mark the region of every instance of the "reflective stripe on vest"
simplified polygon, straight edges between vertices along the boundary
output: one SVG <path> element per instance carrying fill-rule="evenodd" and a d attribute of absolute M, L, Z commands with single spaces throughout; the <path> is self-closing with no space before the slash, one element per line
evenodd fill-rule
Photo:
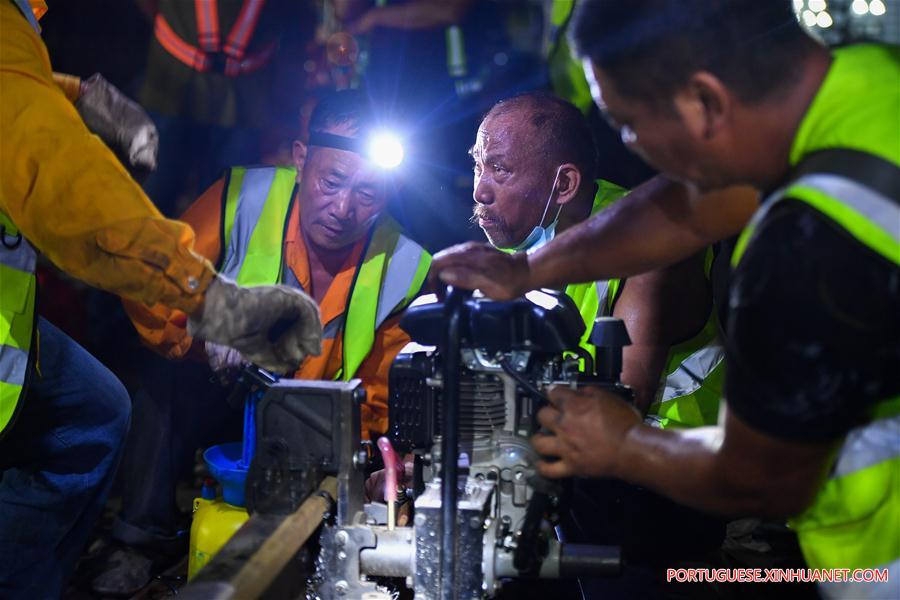
<path fill-rule="evenodd" d="M 195 0 L 195 14 L 197 26 L 198 40 L 200 48 L 207 52 L 218 52 L 221 48 L 220 43 L 220 39 L 218 9 L 218 2 L 215 0 Z"/>
<path fill-rule="evenodd" d="M 873 598 L 896 597 L 900 587 L 900 504 L 896 497 L 900 484 L 900 413 L 870 422 L 848 433 L 835 459 L 830 477 L 818 493 L 815 503 L 803 514 L 790 522 L 797 532 L 801 547 L 809 566 L 815 568 L 886 568 L 890 569 L 889 582 L 882 585 L 867 583 L 837 583 L 821 585 L 820 589 L 826 597 L 843 598 Z M 899 405 L 900 397 L 882 405 Z M 883 595 L 886 588 L 894 591 L 890 596 Z"/>
<path fill-rule="evenodd" d="M 245 56 L 247 47 L 257 24 L 264 0 L 245 0 L 237 19 L 232 27 L 225 45 L 221 49 L 217 5 L 214 0 L 195 0 L 195 14 L 197 22 L 199 48 L 187 42 L 173 30 L 161 11 L 157 13 L 154 23 L 154 33 L 157 40 L 169 54 L 192 69 L 202 72 L 210 71 L 216 64 L 215 57 L 220 50 L 225 56 L 222 72 L 227 76 L 234 77 L 260 69 L 267 64 L 278 49 L 278 40 L 273 40 L 265 45 L 253 55 Z"/>
<path fill-rule="evenodd" d="M 725 373 L 725 352 L 719 341 L 719 325 L 716 311 L 713 305 L 707 320 L 702 330 L 692 338 L 671 348 L 666 365 L 664 385 L 656 401 L 649 408 L 645 422 L 658 427 L 697 427 L 717 424 Z M 713 255 L 709 248 L 706 253 L 704 272 L 709 279 Z"/>
<path fill-rule="evenodd" d="M 755 214 L 739 238 L 732 259 L 732 265 L 737 266 L 758 225 L 776 203 L 786 198 L 805 202 L 837 223 L 861 243 L 896 264 L 900 264 L 900 206 L 897 201 L 884 196 L 877 191 L 851 179 L 827 173 L 813 173 L 802 176 L 770 196 Z"/>
<path fill-rule="evenodd" d="M 294 169 L 275 167 L 249 168 L 234 167 L 230 172 L 226 194 L 226 204 L 224 212 L 223 237 L 227 242 L 220 272 L 234 279 L 240 285 L 265 285 L 281 281 L 284 230 L 296 184 L 296 173 Z"/>
<path fill-rule="evenodd" d="M 900 257 L 900 198 L 878 192 L 885 187 L 858 165 L 838 171 L 844 176 L 836 176 L 819 162 L 809 169 L 813 157 L 830 149 L 863 151 L 888 164 L 883 176 L 895 187 L 900 183 L 900 133 L 897 128 L 900 91 L 896 83 L 900 70 L 900 51 L 887 46 L 857 45 L 833 51 L 833 64 L 798 129 L 791 152 L 797 173 L 803 173 L 767 199 L 742 234 L 733 256 L 733 265 L 737 266 L 751 243 L 762 218 L 780 201 L 802 202 L 824 215 L 860 243 L 896 266 Z M 823 484 L 812 506 L 792 521 L 808 565 L 813 568 L 892 568 L 888 584 L 864 583 L 823 584 L 818 587 L 825 596 L 847 598 L 900 598 L 900 445 L 896 419 L 900 413 L 900 398 L 881 399 L 870 416 L 870 421 L 847 434 L 836 456 L 830 478 Z M 861 176 L 851 179 L 859 168 Z"/>
<path fill-rule="evenodd" d="M 345 313 L 325 324 L 325 336 L 333 338 L 343 331 L 343 366 L 336 379 L 350 380 L 371 350 L 376 329 L 415 298 L 422 286 L 430 266 L 431 256 L 420 246 L 402 234 L 397 224 L 384 213 L 374 228 L 352 288 Z M 296 179 L 296 169 L 277 167 L 245 168 L 236 167 L 229 170 L 222 216 L 223 237 L 227 242 L 220 271 L 244 285 L 263 285 L 282 282 L 285 228 L 291 209 Z"/>
<path fill-rule="evenodd" d="M 419 245 L 402 234 L 396 223 L 387 215 L 383 214 L 373 232 L 356 277 L 348 304 L 344 335 L 343 368 L 337 378 L 350 381 L 373 346 L 375 332 L 390 316 L 406 306 L 415 298 L 424 282 L 431 262 L 431 256 Z"/>
<path fill-rule="evenodd" d="M 650 406 L 646 419 L 649 424 L 663 428 L 671 426 L 692 427 L 716 424 L 724 380 L 724 350 L 717 341 L 718 323 L 714 307 L 704 327 L 696 336 L 671 349 L 664 371 L 665 378 L 660 399 Z M 566 293 L 575 303 L 586 325 L 586 330 L 579 345 L 596 358 L 596 350 L 588 341 L 596 318 L 611 315 L 622 288 L 623 279 L 613 279 L 594 283 L 572 284 L 566 287 Z M 595 214 L 625 195 L 628 190 L 602 180 L 597 180 L 598 188 L 591 214 Z M 707 277 L 709 273 L 711 252 L 707 252 L 706 266 Z"/>
<path fill-rule="evenodd" d="M 900 404 L 900 398 L 883 402 L 879 407 L 890 416 L 879 418 L 848 433 L 836 458 L 831 476 L 820 490 L 814 503 L 805 513 L 791 520 L 807 562 L 811 568 L 888 568 L 890 580 L 884 584 L 849 582 L 819 584 L 819 589 L 824 596 L 832 598 L 872 598 L 897 597 L 900 592 L 900 503 L 897 492 L 900 486 Z M 772 195 L 762 205 L 740 236 L 732 261 L 736 267 L 753 239 L 759 224 L 776 204 L 787 199 L 804 202 L 830 218 L 862 244 L 895 264 L 900 264 L 900 207 L 897 202 L 858 182 L 832 174 L 813 173 L 800 177 Z"/>
<path fill-rule="evenodd" d="M 36 264 L 36 252 L 7 216 L 0 211 L 0 433 L 4 433 L 13 422 L 21 404 L 21 399 L 29 369 L 29 360 L 34 336 L 36 281 L 34 273 Z"/>

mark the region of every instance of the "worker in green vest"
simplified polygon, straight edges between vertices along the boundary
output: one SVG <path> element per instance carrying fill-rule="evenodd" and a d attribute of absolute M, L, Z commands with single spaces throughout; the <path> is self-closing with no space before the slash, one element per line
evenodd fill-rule
<path fill-rule="evenodd" d="M 0 1 L 0 154 L 3 158 L 0 177 L 0 598 L 60 598 L 111 488 L 130 421 L 131 402 L 125 389 L 113 373 L 40 314 L 41 297 L 36 270 L 39 253 L 72 278 L 127 298 L 180 308 L 192 330 L 226 346 L 232 346 L 277 371 L 320 349 L 321 327 L 315 302 L 304 293 L 281 286 L 241 287 L 218 274 L 209 262 L 193 251 L 193 230 L 183 223 L 164 219 L 107 146 L 85 126 L 89 126 L 134 166 L 150 166 L 154 152 L 153 132 L 123 97 L 95 78 L 64 91 L 54 76 L 37 20 L 48 7 L 38 0 Z"/>
<path fill-rule="evenodd" d="M 896 46 L 865 44 L 828 51 L 799 26 L 790 2 L 642 0 L 628 3 L 585 2 L 575 18 L 574 37 L 594 84 L 594 97 L 631 147 L 668 174 L 706 190 L 741 181 L 762 190 L 765 197 L 748 227 L 727 208 L 696 198 L 681 202 L 682 213 L 669 212 L 679 202 L 655 198 L 586 224 L 523 260 L 498 255 L 487 268 L 464 270 L 474 257 L 452 253 L 439 265 L 444 281 L 474 285 L 505 272 L 507 282 L 485 292 L 501 296 L 529 287 L 666 263 L 710 240 L 743 230 L 734 254 L 727 325 L 727 413 L 722 427 L 683 432 L 648 429 L 630 407 L 599 391 L 552 393 L 555 405 L 539 415 L 554 435 L 535 437 L 537 450 L 560 461 L 538 465 L 545 476 L 616 476 L 650 487 L 678 500 L 714 512 L 789 515 L 809 567 L 827 570 L 819 589 L 825 597 L 883 598 L 900 596 L 900 351 L 900 68 L 900 51 Z M 642 248 L 620 248 L 616 257 L 603 258 L 617 225 L 645 232 Z"/>
<path fill-rule="evenodd" d="M 594 179 L 599 157 L 586 118 L 573 105 L 548 93 L 530 92 L 498 102 L 484 117 L 471 153 L 475 162 L 474 217 L 492 245 L 510 252 L 532 252 L 566 230 L 623 197 L 628 191 L 610 182 Z M 630 278 L 570 284 L 565 291 L 577 304 L 587 327 L 581 344 L 592 356 L 596 353 L 588 339 L 596 317 L 614 315 L 627 320 L 633 344 L 624 350 L 623 380 L 634 388 L 636 405 L 654 425 L 690 427 L 716 424 L 724 365 L 708 281 L 704 273 L 704 256 L 702 252 L 673 267 Z"/>
<path fill-rule="evenodd" d="M 311 116 L 309 142 L 294 141 L 294 167 L 234 167 L 195 201 L 181 217 L 197 231 L 196 250 L 241 285 L 252 286 L 280 283 L 305 291 L 318 303 L 323 325 L 321 352 L 294 365 L 292 377 L 307 380 L 361 380 L 368 396 L 361 406 L 361 435 L 366 439 L 388 431 L 387 388 L 389 365 L 410 339 L 399 327 L 401 313 L 420 291 L 432 258 L 421 246 L 403 234 L 386 209 L 391 175 L 373 159 L 386 159 L 385 151 L 371 157 L 369 142 L 377 128 L 367 92 L 347 89 L 322 98 Z M 208 388 L 209 370 L 194 390 L 184 376 L 173 394 L 153 377 L 145 377 L 145 389 L 136 395 L 135 412 L 145 417 L 134 424 L 133 439 L 142 441 L 130 445 L 123 461 L 126 482 L 122 509 L 113 527 L 112 537 L 124 546 L 113 551 L 92 587 L 97 594 L 129 594 L 141 588 L 166 561 L 165 552 L 177 537 L 178 519 L 173 500 L 181 466 L 190 463 L 195 448 L 204 443 L 202 431 L 209 431 L 213 443 L 227 441 L 227 432 L 239 423 L 240 414 L 227 411 L 217 392 Z M 244 362 L 238 352 L 191 335 L 184 327 L 182 312 L 160 305 L 152 306 L 128 302 L 125 307 L 145 342 L 170 360 L 204 353 L 213 371 L 224 372 Z"/>

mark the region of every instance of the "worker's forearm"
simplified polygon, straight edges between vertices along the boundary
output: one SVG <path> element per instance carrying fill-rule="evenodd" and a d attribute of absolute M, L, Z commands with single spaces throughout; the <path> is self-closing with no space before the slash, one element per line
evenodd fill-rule
<path fill-rule="evenodd" d="M 748 187 L 732 187 L 700 195 L 662 176 L 658 176 L 634 189 L 628 196 L 584 222 L 564 232 L 551 243 L 528 257 L 531 287 L 556 287 L 569 282 L 583 282 L 630 276 L 673 264 L 682 260 L 715 242 L 739 233 L 749 220 L 757 206 L 757 193 Z"/>
<path fill-rule="evenodd" d="M 738 489 L 731 485 L 731 480 L 719 474 L 719 451 L 722 444 L 723 429 L 715 427 L 706 427 L 687 430 L 664 430 L 644 425 L 637 425 L 630 431 L 620 449 L 615 471 L 617 477 L 654 490 L 680 503 L 702 510 L 724 514 L 751 513 L 757 512 L 760 507 L 753 494 L 744 489 Z"/>
<path fill-rule="evenodd" d="M 788 516 L 800 513 L 812 503 L 828 469 L 832 448 L 830 444 L 802 445 L 774 440 L 739 423 L 733 417 L 727 416 L 725 427 L 706 427 L 686 430 L 660 429 L 641 424 L 630 429 L 618 451 L 612 475 L 654 490 L 680 503 L 705 511 L 726 514 Z"/>
<path fill-rule="evenodd" d="M 698 251 L 710 242 L 689 227 L 690 202 L 685 188 L 658 176 L 638 187 L 622 200 L 584 222 L 566 231 L 552 242 L 529 257 L 529 266 L 535 286 L 555 287 L 568 282 L 583 282 L 629 276 L 678 262 Z"/>

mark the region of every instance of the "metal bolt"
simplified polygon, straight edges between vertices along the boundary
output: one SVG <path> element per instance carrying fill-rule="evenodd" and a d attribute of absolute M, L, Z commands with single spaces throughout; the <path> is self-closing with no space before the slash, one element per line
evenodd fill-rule
<path fill-rule="evenodd" d="M 349 585 L 345 580 L 340 580 L 335 583 L 335 590 L 338 595 L 345 595 L 349 590 Z"/>
<path fill-rule="evenodd" d="M 477 529 L 481 527 L 482 523 L 479 517 L 475 516 L 473 516 L 469 521 L 469 526 L 473 529 Z"/>
<path fill-rule="evenodd" d="M 335 538 L 336 543 L 340 546 L 344 546 L 349 540 L 349 534 L 345 531 L 341 530 L 336 533 Z"/>
<path fill-rule="evenodd" d="M 345 560 L 346 560 L 347 556 L 346 552 L 342 551 L 340 551 L 337 555 L 338 560 L 342 561 Z"/>
<path fill-rule="evenodd" d="M 415 515 L 414 520 L 414 525 L 421 527 L 425 525 L 427 521 L 426 517 L 424 514 L 420 513 Z"/>
<path fill-rule="evenodd" d="M 352 459 L 353 465 L 356 469 L 361 470 L 367 466 L 368 462 L 368 455 L 367 450 L 363 449 L 358 451 L 354 454 Z"/>
<path fill-rule="evenodd" d="M 198 289 L 199 285 L 199 280 L 193 276 L 189 276 L 187 280 L 187 286 L 190 291 L 194 291 Z"/>

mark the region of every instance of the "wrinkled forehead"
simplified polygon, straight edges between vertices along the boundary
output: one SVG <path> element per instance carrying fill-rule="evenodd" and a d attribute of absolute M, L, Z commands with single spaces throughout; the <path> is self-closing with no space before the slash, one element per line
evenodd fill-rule
<path fill-rule="evenodd" d="M 527 135 L 528 124 L 520 110 L 485 118 L 480 125 L 476 137 L 475 143 L 469 152 L 477 160 L 490 156 L 499 155 L 509 157 L 518 157 L 521 153 L 527 140 Z"/>

